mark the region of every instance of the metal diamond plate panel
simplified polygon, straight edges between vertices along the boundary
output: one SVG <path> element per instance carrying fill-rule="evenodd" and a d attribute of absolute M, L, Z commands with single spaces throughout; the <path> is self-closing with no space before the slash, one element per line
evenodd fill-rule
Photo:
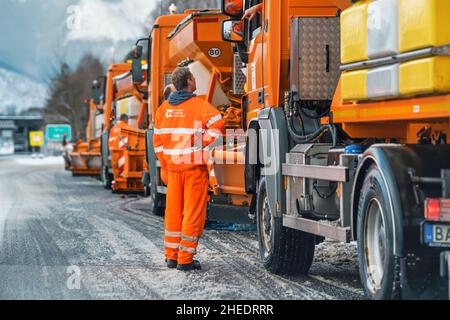
<path fill-rule="evenodd" d="M 298 35 L 297 39 L 299 77 L 298 82 L 299 98 L 302 100 L 332 100 L 340 75 L 340 21 L 338 17 L 320 17 L 316 18 L 298 18 L 292 22 L 297 24 Z"/>
<path fill-rule="evenodd" d="M 235 53 L 234 58 L 234 62 L 233 89 L 233 93 L 239 95 L 243 95 L 244 93 L 244 86 L 246 82 L 246 75 L 241 71 L 244 67 L 239 55 Z"/>

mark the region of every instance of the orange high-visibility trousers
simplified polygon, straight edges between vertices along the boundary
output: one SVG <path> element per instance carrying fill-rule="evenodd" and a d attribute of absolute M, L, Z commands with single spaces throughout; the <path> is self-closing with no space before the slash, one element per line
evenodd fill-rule
<path fill-rule="evenodd" d="M 198 242 L 203 232 L 206 220 L 206 207 L 208 195 L 208 175 L 206 166 L 199 166 L 194 169 L 180 172 L 168 171 L 168 186 L 166 198 L 165 227 L 165 255 L 167 259 L 173 260 L 177 260 L 179 264 L 188 264 L 192 262 L 194 256 L 197 252 Z"/>

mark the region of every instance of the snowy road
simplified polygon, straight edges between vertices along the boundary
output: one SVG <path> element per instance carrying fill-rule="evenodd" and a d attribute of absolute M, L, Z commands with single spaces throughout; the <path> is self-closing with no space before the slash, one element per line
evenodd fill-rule
<path fill-rule="evenodd" d="M 364 299 L 358 274 L 356 246 L 330 242 L 325 242 L 317 247 L 315 260 L 310 275 L 290 278 L 273 275 L 265 271 L 258 259 L 256 236 L 252 233 L 206 231 L 200 243 L 198 259 L 203 263 L 204 270 L 188 274 L 166 269 L 163 258 L 163 219 L 146 213 L 147 199 L 137 198 L 122 198 L 103 189 L 98 181 L 90 178 L 72 178 L 70 173 L 64 171 L 62 160 L 54 158 L 40 160 L 27 157 L 0 158 L 0 299 L 240 299 Z"/>

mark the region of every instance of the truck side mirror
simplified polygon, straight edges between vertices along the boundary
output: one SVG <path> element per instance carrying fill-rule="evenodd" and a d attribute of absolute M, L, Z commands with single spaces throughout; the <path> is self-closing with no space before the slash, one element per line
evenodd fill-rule
<path fill-rule="evenodd" d="M 141 60 L 143 51 L 143 47 L 139 45 L 137 45 L 133 47 L 133 48 L 131 60 L 132 60 L 132 78 L 134 83 L 139 85 L 142 83 L 143 79 L 143 71 L 142 64 Z"/>
<path fill-rule="evenodd" d="M 92 98 L 94 102 L 95 105 L 99 105 L 101 102 L 101 88 L 100 84 L 98 80 L 94 80 L 93 82 L 92 89 Z"/>
<path fill-rule="evenodd" d="M 241 20 L 229 19 L 231 20 L 227 20 L 223 21 L 222 26 L 222 38 L 224 41 L 236 43 L 241 42 L 244 40 L 244 36 L 245 26 L 243 21 Z"/>

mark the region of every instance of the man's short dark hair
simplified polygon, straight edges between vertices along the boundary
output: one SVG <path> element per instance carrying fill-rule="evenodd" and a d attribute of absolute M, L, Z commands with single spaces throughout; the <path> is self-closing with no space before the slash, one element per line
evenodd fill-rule
<path fill-rule="evenodd" d="M 191 79 L 192 75 L 191 71 L 186 67 L 177 67 L 172 74 L 171 77 L 172 82 L 175 87 L 177 91 L 184 91 L 188 86 L 188 80 Z"/>
<path fill-rule="evenodd" d="M 127 114 L 122 114 L 120 117 L 120 121 L 127 122 L 128 122 L 129 118 Z"/>
<path fill-rule="evenodd" d="M 164 99 L 167 100 L 168 100 L 170 95 L 171 95 L 172 91 L 172 85 L 169 85 L 165 87 L 164 92 Z"/>

